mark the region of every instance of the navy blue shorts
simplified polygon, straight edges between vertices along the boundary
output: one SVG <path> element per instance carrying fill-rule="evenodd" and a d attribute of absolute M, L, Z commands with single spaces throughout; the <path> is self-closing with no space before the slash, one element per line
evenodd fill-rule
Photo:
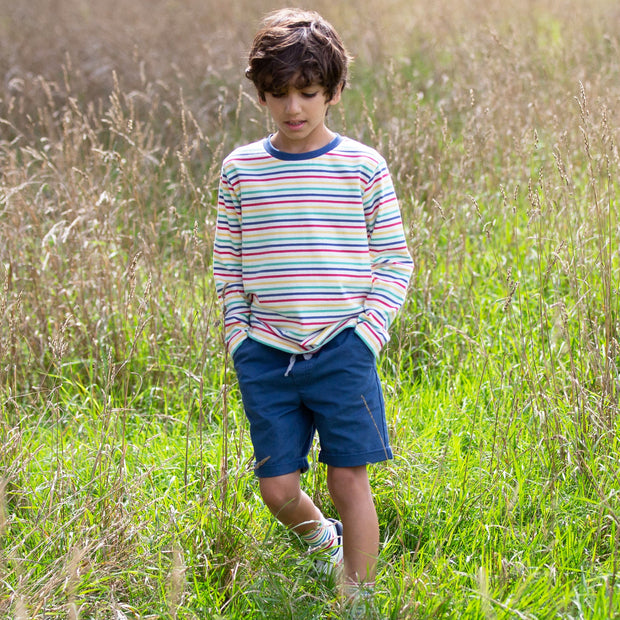
<path fill-rule="evenodd" d="M 382 461 L 392 458 L 387 432 L 383 395 L 374 355 L 352 328 L 347 328 L 306 359 L 301 353 L 295 356 L 248 338 L 234 352 L 233 358 L 255 453 L 255 474 L 260 477 L 271 477 L 308 469 L 308 456 L 316 430 L 320 443 L 319 461 L 337 467 L 353 467 Z"/>

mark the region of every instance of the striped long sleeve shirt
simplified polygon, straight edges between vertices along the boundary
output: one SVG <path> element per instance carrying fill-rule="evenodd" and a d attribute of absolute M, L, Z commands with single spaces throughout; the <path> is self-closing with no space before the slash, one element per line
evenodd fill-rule
<path fill-rule="evenodd" d="M 388 339 L 388 329 L 404 300 L 413 265 L 406 243 L 398 203 L 385 160 L 373 149 L 339 134 L 324 148 L 308 153 L 297 154 L 283 153 L 272 146 L 268 138 L 236 149 L 223 162 L 219 191 L 217 226 L 214 247 L 213 268 L 217 291 L 224 308 L 225 338 L 231 354 L 248 337 L 292 354 L 315 351 L 345 328 L 352 327 L 376 356 Z"/>

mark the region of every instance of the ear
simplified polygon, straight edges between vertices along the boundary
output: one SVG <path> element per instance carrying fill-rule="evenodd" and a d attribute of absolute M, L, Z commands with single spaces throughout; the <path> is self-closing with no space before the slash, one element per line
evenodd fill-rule
<path fill-rule="evenodd" d="M 265 95 L 258 94 L 258 101 L 260 105 L 266 106 L 266 100 L 264 96 Z"/>
<path fill-rule="evenodd" d="M 332 98 L 327 102 L 330 105 L 335 105 L 340 102 L 341 98 L 342 90 L 343 86 L 341 82 L 337 87 Z"/>

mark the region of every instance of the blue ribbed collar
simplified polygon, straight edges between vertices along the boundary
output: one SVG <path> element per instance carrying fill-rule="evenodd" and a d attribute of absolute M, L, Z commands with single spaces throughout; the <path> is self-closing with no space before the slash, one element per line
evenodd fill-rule
<path fill-rule="evenodd" d="M 264 139 L 263 144 L 266 151 L 272 156 L 282 160 L 295 161 L 299 161 L 311 159 L 318 157 L 330 151 L 340 144 L 342 140 L 342 135 L 336 134 L 333 140 L 323 147 L 319 149 L 302 153 L 291 153 L 279 150 L 272 145 L 271 140 L 271 135 Z"/>

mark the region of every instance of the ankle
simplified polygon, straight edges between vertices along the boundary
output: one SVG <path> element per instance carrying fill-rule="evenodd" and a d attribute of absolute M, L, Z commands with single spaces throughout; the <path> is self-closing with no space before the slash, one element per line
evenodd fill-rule
<path fill-rule="evenodd" d="M 362 582 L 350 580 L 348 577 L 342 583 L 341 591 L 344 598 L 349 601 L 358 600 L 356 599 L 370 600 L 374 597 L 375 585 L 375 581 L 366 581 Z"/>

